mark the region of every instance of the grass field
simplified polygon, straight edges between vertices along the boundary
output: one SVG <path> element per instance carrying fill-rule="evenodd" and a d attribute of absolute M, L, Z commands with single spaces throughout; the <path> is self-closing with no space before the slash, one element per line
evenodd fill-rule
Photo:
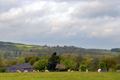
<path fill-rule="evenodd" d="M 50 72 L 48 73 L 40 72 L 38 73 L 0 73 L 0 80 L 120 80 L 120 73 L 118 72 L 104 72 L 98 73 L 96 72 L 97 73 L 93 72 L 87 72 L 89 73 L 81 72 L 75 72 L 71 73 L 65 72 Z"/>
<path fill-rule="evenodd" d="M 115 52 L 107 51 L 99 51 L 106 54 L 107 55 L 111 54 L 116 55 L 120 54 L 119 52 Z"/>

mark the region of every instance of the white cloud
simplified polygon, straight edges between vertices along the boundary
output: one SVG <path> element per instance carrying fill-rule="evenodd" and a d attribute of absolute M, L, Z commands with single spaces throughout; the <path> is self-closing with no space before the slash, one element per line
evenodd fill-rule
<path fill-rule="evenodd" d="M 10 9 L 8 12 L 4 12 L 3 14 L 0 14 L 0 21 L 6 21 L 11 20 L 17 18 L 22 15 L 23 15 L 23 12 L 21 8 L 14 8 Z"/>
<path fill-rule="evenodd" d="M 111 32 L 113 30 L 109 29 L 105 29 L 105 32 Z"/>
<path fill-rule="evenodd" d="M 52 27 L 51 31 L 46 34 L 54 34 L 59 31 L 59 27 Z"/>
<path fill-rule="evenodd" d="M 92 39 L 105 39 L 110 38 L 112 41 L 112 37 L 114 37 L 114 41 L 116 38 L 117 40 L 120 33 L 120 18 L 119 16 L 120 8 L 118 3 L 110 1 L 111 2 L 105 1 L 99 1 L 101 0 L 95 1 L 94 0 L 88 1 L 79 1 L 75 2 L 59 1 L 44 1 L 46 0 L 40 1 L 37 0 L 33 1 L 27 1 L 25 2 L 23 1 L 22 0 L 18 7 L 17 4 L 20 1 L 17 1 L 17 3 L 13 0 L 13 3 L 9 4 L 9 5 L 13 4 L 15 5 L 9 8 L 5 11 L 3 10 L 0 14 L 0 33 L 1 31 L 0 38 L 3 39 L 10 39 L 10 38 L 14 39 L 18 38 L 19 40 L 20 38 L 23 43 L 22 39 L 29 40 L 40 40 L 42 39 L 44 41 L 46 39 L 51 41 L 51 39 L 55 38 L 55 40 L 66 42 L 67 39 L 71 39 L 71 41 L 74 39 L 79 40 L 83 38 Z M 61 42 L 59 42 L 62 44 L 65 44 Z M 120 42 L 119 40 L 116 41 Z"/>
<path fill-rule="evenodd" d="M 70 33 L 66 34 L 67 37 L 76 36 L 77 35 L 76 32 L 68 32 Z"/>

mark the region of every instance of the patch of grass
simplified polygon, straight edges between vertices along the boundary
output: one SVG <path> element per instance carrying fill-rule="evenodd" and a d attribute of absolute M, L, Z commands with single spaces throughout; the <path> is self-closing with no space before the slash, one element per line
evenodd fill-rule
<path fill-rule="evenodd" d="M 119 52 L 115 52 L 107 51 L 99 51 L 108 55 L 110 54 L 115 55 L 116 55 L 120 54 Z"/>
<path fill-rule="evenodd" d="M 14 45 L 20 49 L 23 49 L 29 51 L 31 49 L 46 49 L 40 46 L 36 46 L 24 45 Z"/>
<path fill-rule="evenodd" d="M 3 44 L 6 45 L 11 45 L 9 44 Z"/>
<path fill-rule="evenodd" d="M 0 79 L 3 80 L 119 80 L 120 78 L 120 73 L 118 72 L 104 72 L 100 73 L 90 72 L 87 73 L 83 72 L 75 72 L 71 73 L 65 72 L 50 72 L 48 73 L 41 72 L 37 73 L 0 73 Z"/>

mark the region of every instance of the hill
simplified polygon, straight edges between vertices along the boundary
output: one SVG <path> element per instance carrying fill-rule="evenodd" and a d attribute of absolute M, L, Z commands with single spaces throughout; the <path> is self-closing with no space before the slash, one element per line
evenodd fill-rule
<path fill-rule="evenodd" d="M 8 57 L 12 58 L 16 58 L 30 56 L 37 56 L 42 57 L 40 56 L 47 54 L 45 55 L 50 55 L 54 52 L 56 52 L 60 55 L 70 56 L 71 55 L 69 54 L 73 54 L 71 56 L 83 55 L 93 55 L 91 56 L 96 55 L 107 55 L 114 56 L 120 54 L 120 52 L 113 52 L 109 50 L 101 49 L 89 49 L 81 48 L 73 46 L 62 46 L 64 47 L 56 46 L 52 47 L 45 45 L 46 46 L 31 45 L 27 45 L 19 43 L 6 42 L 2 42 L 1 40 L 0 45 L 0 56 L 5 57 L 3 58 L 8 58 Z"/>

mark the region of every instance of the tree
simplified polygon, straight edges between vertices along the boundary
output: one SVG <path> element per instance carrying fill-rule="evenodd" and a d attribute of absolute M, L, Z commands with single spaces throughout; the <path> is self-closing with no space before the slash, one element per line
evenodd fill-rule
<path fill-rule="evenodd" d="M 86 71 L 87 67 L 86 65 L 82 65 L 78 68 L 82 70 L 80 71 Z"/>
<path fill-rule="evenodd" d="M 98 68 L 102 69 L 105 68 L 105 63 L 104 62 L 100 62 L 98 65 Z"/>
<path fill-rule="evenodd" d="M 34 56 L 32 59 L 30 59 L 29 63 L 31 64 L 29 65 L 33 65 L 36 60 L 35 61 L 35 57 Z"/>
<path fill-rule="evenodd" d="M 117 64 L 116 67 L 116 69 L 120 69 L 120 64 Z"/>
<path fill-rule="evenodd" d="M 39 60 L 39 56 L 35 56 L 35 61 L 38 61 Z"/>
<path fill-rule="evenodd" d="M 5 52 L 4 51 L 3 56 L 6 60 L 9 56 L 8 57 L 8 52 Z"/>
<path fill-rule="evenodd" d="M 31 58 L 32 60 L 33 56 L 29 56 L 24 58 L 25 59 L 25 63 L 28 63 L 30 60 Z"/>
<path fill-rule="evenodd" d="M 59 54 L 58 56 L 56 52 L 54 52 L 50 58 L 48 60 L 48 65 L 47 66 L 48 70 L 53 70 L 54 71 L 57 64 L 58 63 L 59 64 L 60 63 L 60 59 Z"/>
<path fill-rule="evenodd" d="M 120 64 L 120 54 L 114 57 L 114 59 L 116 59 L 118 64 Z"/>
<path fill-rule="evenodd" d="M 17 64 L 17 60 L 8 59 L 6 63 L 7 63 L 7 65 L 15 66 L 13 65 Z"/>
<path fill-rule="evenodd" d="M 43 55 L 40 51 L 39 53 L 38 51 L 37 56 L 41 57 Z"/>
<path fill-rule="evenodd" d="M 113 58 L 108 58 L 101 60 L 104 62 L 108 72 L 109 68 L 114 68 L 115 69 L 116 64 L 117 66 L 117 60 L 116 60 Z"/>
<path fill-rule="evenodd" d="M 0 67 L 4 66 L 3 65 L 2 58 L 0 56 Z"/>
<path fill-rule="evenodd" d="M 48 62 L 48 60 L 47 59 L 44 59 L 40 60 L 34 63 L 35 68 L 38 70 L 45 70 L 47 66 Z"/>
<path fill-rule="evenodd" d="M 69 60 L 65 60 L 64 63 L 66 67 L 66 69 L 73 69 L 73 62 Z"/>
<path fill-rule="evenodd" d="M 25 63 L 25 59 L 24 58 L 20 58 L 17 63 Z"/>
<path fill-rule="evenodd" d="M 78 69 L 80 66 L 81 62 L 86 60 L 83 56 L 79 55 L 81 56 L 76 57 L 75 62 L 77 63 L 75 69 L 75 70 L 79 70 Z"/>
<path fill-rule="evenodd" d="M 100 59 L 96 58 L 92 60 L 89 65 L 89 69 L 94 71 L 97 70 L 99 62 L 99 60 Z"/>

